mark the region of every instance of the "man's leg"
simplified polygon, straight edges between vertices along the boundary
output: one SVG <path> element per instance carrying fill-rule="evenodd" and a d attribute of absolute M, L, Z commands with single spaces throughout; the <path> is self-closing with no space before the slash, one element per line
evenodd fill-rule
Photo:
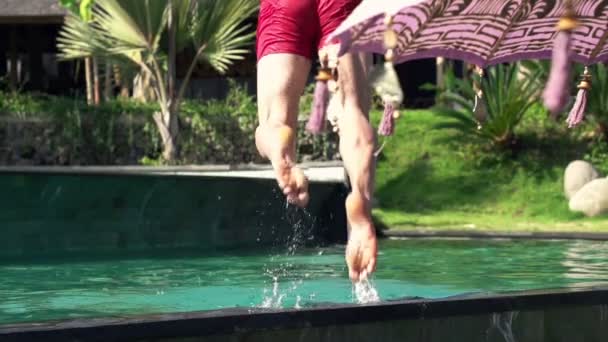
<path fill-rule="evenodd" d="M 277 182 L 287 198 L 289 202 L 303 207 L 307 205 L 309 198 L 307 181 L 301 170 L 296 167 L 295 152 L 297 132 L 297 119 L 299 107 L 299 100 L 304 90 L 312 62 L 306 58 L 299 55 L 284 53 L 266 55 L 259 60 L 257 71 L 258 105 L 259 125 L 255 133 L 256 145 L 261 156 L 269 159 L 276 173 Z"/>
<path fill-rule="evenodd" d="M 349 277 L 354 281 L 367 278 L 375 269 L 377 253 L 377 245 L 375 231 L 371 218 L 371 204 L 375 167 L 374 151 L 375 147 L 375 134 L 369 122 L 368 115 L 371 104 L 371 91 L 369 87 L 367 78 L 368 70 L 371 64 L 371 56 L 364 54 L 348 54 L 340 59 L 338 68 L 342 107 L 342 112 L 338 119 L 338 124 L 340 139 L 340 152 L 350 180 L 352 191 L 347 198 L 345 205 L 349 227 L 349 239 L 346 251 L 346 259 L 349 269 Z"/>

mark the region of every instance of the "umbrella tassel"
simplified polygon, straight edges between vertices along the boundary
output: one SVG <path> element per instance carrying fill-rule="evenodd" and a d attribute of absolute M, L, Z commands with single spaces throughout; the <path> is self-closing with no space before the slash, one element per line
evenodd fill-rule
<path fill-rule="evenodd" d="M 483 127 L 483 123 L 486 121 L 487 117 L 487 108 L 484 100 L 482 96 L 477 95 L 475 98 L 475 103 L 473 111 L 473 114 L 477 123 L 477 129 L 479 130 Z"/>
<path fill-rule="evenodd" d="M 397 109 L 403 101 L 403 94 L 397 73 L 393 65 L 394 55 L 394 49 L 397 47 L 398 39 L 397 33 L 392 28 L 393 21 L 392 16 L 387 15 L 385 19 L 385 24 L 387 27 L 384 38 L 384 44 L 387 49 L 385 56 L 385 60 L 383 67 L 375 68 L 370 77 L 372 85 L 377 94 L 382 98 L 384 105 L 384 113 L 378 128 L 378 134 L 384 136 L 389 136 L 394 133 L 395 121 L 399 116 Z"/>
<path fill-rule="evenodd" d="M 583 121 L 588 99 L 588 92 L 591 88 L 591 77 L 586 66 L 584 72 L 581 78 L 581 81 L 578 86 L 578 91 L 575 103 L 566 121 L 569 128 L 575 127 Z"/>
<path fill-rule="evenodd" d="M 382 99 L 384 106 L 384 113 L 378 128 L 378 134 L 385 136 L 389 136 L 393 134 L 395 121 L 399 116 L 399 114 L 396 110 L 402 101 L 403 96 L 397 73 L 394 68 L 392 62 L 386 61 L 383 68 L 375 71 L 372 76 L 374 87 Z"/>
<path fill-rule="evenodd" d="M 481 88 L 480 81 L 483 76 L 483 69 L 475 65 L 475 71 L 478 75 L 479 79 L 475 78 L 473 84 L 474 89 L 475 93 L 475 100 L 473 110 L 473 115 L 477 122 L 477 126 L 478 130 L 482 128 L 482 124 L 486 121 L 487 117 L 487 108 L 485 102 L 483 98 L 483 91 Z"/>
<path fill-rule="evenodd" d="M 323 67 L 316 78 L 317 82 L 316 82 L 311 113 L 306 127 L 308 131 L 314 134 L 319 134 L 324 130 L 328 103 L 330 95 L 329 93 L 328 80 L 331 79 L 331 71 Z"/>
<path fill-rule="evenodd" d="M 544 104 L 551 113 L 555 118 L 564 108 L 568 101 L 569 96 L 568 85 L 570 79 L 571 63 L 570 59 L 571 53 L 571 46 L 572 32 L 577 26 L 577 22 L 571 9 L 568 9 L 566 15 L 559 20 L 558 27 L 558 32 L 554 42 L 551 68 L 549 78 L 545 89 L 543 95 Z"/>
<path fill-rule="evenodd" d="M 399 118 L 400 114 L 396 109 L 393 103 L 389 102 L 384 103 L 384 112 L 378 130 L 378 134 L 385 136 L 390 136 L 394 134 L 395 120 Z"/>

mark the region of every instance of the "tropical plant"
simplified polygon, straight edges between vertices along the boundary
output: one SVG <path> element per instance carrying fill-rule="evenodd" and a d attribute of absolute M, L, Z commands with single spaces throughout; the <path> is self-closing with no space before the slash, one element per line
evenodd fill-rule
<path fill-rule="evenodd" d="M 87 55 L 84 59 L 84 64 L 85 78 L 87 102 L 89 104 L 99 104 L 99 75 L 98 64 L 96 58 Z M 67 9 L 74 15 L 79 17 L 84 22 L 90 21 L 92 17 L 92 6 L 95 0 L 59 0 L 59 2 L 63 7 Z"/>
<path fill-rule="evenodd" d="M 515 141 L 515 129 L 528 109 L 537 101 L 540 87 L 540 83 L 536 82 L 536 73 L 524 78 L 518 76 L 521 67 L 517 64 L 512 65 L 497 65 L 486 70 L 484 77 L 473 76 L 478 83 L 483 95 L 476 99 L 478 93 L 471 81 L 460 79 L 450 75 L 451 89 L 440 94 L 441 104 L 434 110 L 437 114 L 454 120 L 437 125 L 436 128 L 449 129 L 456 129 L 465 134 L 477 137 L 496 147 L 505 148 L 512 146 Z"/>
<path fill-rule="evenodd" d="M 444 97 L 440 95 L 447 92 L 454 92 L 460 84 L 460 79 L 456 76 L 454 62 L 455 61 L 449 61 L 444 61 L 441 70 L 436 71 L 441 74 L 441 82 L 432 82 L 426 83 L 420 86 L 420 90 L 431 91 L 435 93 L 435 103 L 440 106 L 443 105 L 450 105 L 444 102 Z"/>
<path fill-rule="evenodd" d="M 221 73 L 225 72 L 234 61 L 241 59 L 249 51 L 245 48 L 252 42 L 253 32 L 249 32 L 250 26 L 243 23 L 257 10 L 258 4 L 256 0 L 97 0 L 92 8 L 93 18 L 89 23 L 74 15 L 68 16 L 58 39 L 58 47 L 62 58 L 71 59 L 89 56 L 102 56 L 113 59 L 114 63 L 135 65 L 140 71 L 141 75 L 148 80 L 160 109 L 153 117 L 161 136 L 163 144 L 163 156 L 166 161 L 173 162 L 178 156 L 178 138 L 179 132 L 178 117 L 182 101 L 190 78 L 197 63 L 205 62 Z M 176 54 L 192 47 L 194 55 L 178 90 L 176 74 Z"/>

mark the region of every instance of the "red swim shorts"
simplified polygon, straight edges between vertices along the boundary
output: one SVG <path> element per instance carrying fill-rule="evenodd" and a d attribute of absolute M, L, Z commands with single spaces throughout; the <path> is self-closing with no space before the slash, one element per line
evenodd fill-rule
<path fill-rule="evenodd" d="M 350 14 L 362 0 L 260 0 L 260 9 L 258 22 L 256 51 L 258 61 L 266 55 L 276 53 L 290 53 L 302 56 L 312 60 L 316 57 L 318 49 L 323 45 L 327 36 L 335 30 Z"/>

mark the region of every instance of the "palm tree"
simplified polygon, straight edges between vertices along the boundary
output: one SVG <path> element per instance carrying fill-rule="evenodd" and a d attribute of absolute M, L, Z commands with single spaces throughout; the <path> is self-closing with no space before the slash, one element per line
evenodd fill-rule
<path fill-rule="evenodd" d="M 95 94 L 99 92 L 97 88 L 99 84 L 95 84 L 93 80 L 98 79 L 98 71 L 94 68 L 95 63 L 93 58 L 88 56 L 84 58 L 85 81 L 86 85 L 86 92 L 87 104 L 99 104 L 95 100 Z M 59 3 L 74 14 L 79 16 L 82 21 L 86 22 L 90 20 L 92 15 L 91 10 L 94 0 L 59 0 Z"/>
<path fill-rule="evenodd" d="M 93 18 L 91 22 L 84 22 L 76 15 L 68 15 L 58 39 L 58 47 L 63 59 L 72 59 L 90 56 L 100 56 L 112 59 L 114 63 L 134 65 L 149 80 L 160 109 L 153 117 L 161 136 L 163 144 L 163 158 L 170 163 L 178 157 L 178 118 L 181 103 L 194 68 L 201 62 L 206 62 L 219 72 L 224 73 L 234 61 L 242 59 L 248 51 L 246 47 L 253 41 L 254 34 L 244 22 L 254 14 L 258 7 L 258 0 L 96 0 L 93 9 Z M 175 61 L 176 55 L 190 46 L 195 53 L 180 86 L 177 90 Z"/>

